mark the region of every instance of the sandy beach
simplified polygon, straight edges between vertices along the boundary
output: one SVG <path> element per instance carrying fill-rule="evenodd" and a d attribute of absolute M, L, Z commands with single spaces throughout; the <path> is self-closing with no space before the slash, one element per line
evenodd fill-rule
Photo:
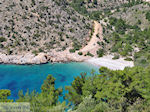
<path fill-rule="evenodd" d="M 92 58 L 84 61 L 89 63 L 95 65 L 99 67 L 103 66 L 108 68 L 112 70 L 122 70 L 126 67 L 133 67 L 134 65 L 133 61 L 125 61 L 124 58 L 122 58 L 114 60 L 112 58 L 114 57 L 110 55 L 106 55 L 108 56 L 104 56 L 100 58 Z"/>
<path fill-rule="evenodd" d="M 0 63 L 11 64 L 41 64 L 49 62 L 83 62 L 87 62 L 94 65 L 99 67 L 103 66 L 113 70 L 122 70 L 126 67 L 133 67 L 134 65 L 133 61 L 125 61 L 124 58 L 122 58 L 115 60 L 111 59 L 113 58 L 113 55 L 107 55 L 100 58 L 97 57 L 97 53 L 95 52 L 101 47 L 96 43 L 98 42 L 102 42 L 103 40 L 102 32 L 102 28 L 101 24 L 95 21 L 94 22 L 94 26 L 93 24 L 94 32 L 90 40 L 87 44 L 87 45 L 82 48 L 74 53 L 70 53 L 68 50 L 72 48 L 70 47 L 63 51 L 56 52 L 55 48 L 53 51 L 46 53 L 40 53 L 36 56 L 30 53 L 28 53 L 24 55 L 8 55 L 0 53 Z M 89 56 L 85 56 L 85 54 L 88 52 L 93 53 L 94 57 Z M 83 54 L 84 55 L 79 55 L 78 52 L 82 52 Z M 96 36 L 99 35 L 99 37 Z"/>

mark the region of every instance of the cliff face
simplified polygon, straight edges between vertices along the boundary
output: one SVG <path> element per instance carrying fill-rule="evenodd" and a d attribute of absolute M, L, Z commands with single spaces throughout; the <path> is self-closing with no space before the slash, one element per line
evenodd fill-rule
<path fill-rule="evenodd" d="M 75 41 L 79 42 L 81 44 L 85 44 L 85 40 L 88 35 L 89 29 L 91 26 L 91 22 L 84 17 L 80 15 L 71 8 L 66 4 L 54 2 L 53 0 L 1 0 L 0 3 L 0 43 L 0 52 L 10 55 L 11 54 L 24 54 L 28 52 L 36 54 L 40 52 L 49 52 L 51 48 L 52 49 L 63 50 L 68 47 L 72 43 Z"/>

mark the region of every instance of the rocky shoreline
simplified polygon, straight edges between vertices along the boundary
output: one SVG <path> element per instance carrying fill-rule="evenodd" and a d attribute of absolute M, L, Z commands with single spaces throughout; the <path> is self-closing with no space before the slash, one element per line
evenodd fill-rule
<path fill-rule="evenodd" d="M 21 64 L 19 65 L 28 64 L 41 64 L 49 62 L 48 61 L 48 60 L 45 54 L 43 53 L 38 54 L 40 55 L 34 56 L 34 55 L 29 53 L 24 55 L 8 55 L 0 53 L 0 63 L 7 64 Z"/>
<path fill-rule="evenodd" d="M 55 52 L 57 51 L 54 49 L 46 53 L 39 53 L 39 54 L 35 56 L 35 55 L 31 53 L 27 53 L 24 55 L 8 55 L 0 53 L 0 63 L 9 64 L 43 64 L 49 62 L 82 62 L 91 58 L 90 56 L 83 56 L 89 52 L 96 56 L 96 51 L 98 50 L 99 46 L 97 43 L 98 41 L 102 41 L 103 40 L 102 33 L 102 28 L 100 24 L 98 22 L 94 21 L 94 31 L 92 38 L 88 43 L 87 45 L 82 48 L 79 52 L 82 52 L 83 54 L 84 55 L 79 55 L 78 52 L 72 53 L 70 53 L 69 49 L 73 48 L 72 47 L 68 47 L 66 50 L 62 51 Z M 98 33 L 101 38 L 97 38 L 97 35 Z"/>
<path fill-rule="evenodd" d="M 100 58 L 94 57 L 85 56 L 81 56 L 75 53 L 59 52 L 51 52 L 51 53 L 44 54 L 46 53 L 40 53 L 36 56 L 32 54 L 29 53 L 24 55 L 11 55 L 1 54 L 0 52 L 0 63 L 3 64 L 15 64 L 19 65 L 32 64 L 45 64 L 49 62 L 55 63 L 62 62 L 86 62 L 94 65 L 100 67 L 100 66 L 104 66 L 110 69 L 115 70 L 122 70 L 126 67 L 133 67 L 134 65 L 133 61 L 125 61 L 124 58 L 122 58 L 114 60 L 112 58 L 114 57 L 111 55 L 104 56 Z"/>
<path fill-rule="evenodd" d="M 80 58 L 80 56 L 75 57 L 67 54 L 65 55 L 60 55 L 61 53 L 54 54 L 52 53 L 50 54 L 40 53 L 36 56 L 32 54 L 28 53 L 24 55 L 8 55 L 0 53 L 0 63 L 3 64 L 16 64 L 20 65 L 29 64 L 44 64 L 50 62 L 54 62 L 52 63 L 59 62 L 72 62 L 70 61 L 79 62 L 84 61 L 84 59 L 82 58 Z"/>

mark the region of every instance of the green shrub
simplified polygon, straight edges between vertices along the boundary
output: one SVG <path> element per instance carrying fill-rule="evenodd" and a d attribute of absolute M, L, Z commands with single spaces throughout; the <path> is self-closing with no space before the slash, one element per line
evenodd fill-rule
<path fill-rule="evenodd" d="M 83 55 L 83 53 L 82 52 L 78 52 L 79 55 Z"/>
<path fill-rule="evenodd" d="M 123 50 L 119 52 L 121 54 L 119 55 L 126 56 L 128 55 L 128 52 L 124 50 Z"/>
<path fill-rule="evenodd" d="M 82 46 L 81 45 L 78 41 L 73 42 L 73 45 L 72 45 L 75 50 L 79 50 Z"/>
<path fill-rule="evenodd" d="M 115 59 L 113 60 L 118 59 L 121 57 L 119 55 L 115 55 L 112 59 Z"/>
<path fill-rule="evenodd" d="M 69 52 L 71 53 L 73 53 L 77 50 L 73 49 L 70 49 Z"/>
<path fill-rule="evenodd" d="M 129 61 L 133 61 L 132 58 L 126 58 L 123 60 Z"/>
<path fill-rule="evenodd" d="M 97 52 L 98 57 L 102 57 L 104 54 L 104 50 L 103 49 L 99 49 Z"/>
<path fill-rule="evenodd" d="M 115 27 L 116 32 L 120 34 L 124 34 L 128 26 L 124 20 L 115 18 L 113 17 L 111 17 L 109 21 L 110 25 L 116 26 Z"/>
<path fill-rule="evenodd" d="M 145 64 L 146 63 L 146 59 L 142 59 L 140 63 Z"/>
<path fill-rule="evenodd" d="M 35 2 L 35 0 L 32 0 L 32 5 L 33 5 L 37 4 Z"/>
<path fill-rule="evenodd" d="M 93 57 L 95 55 L 92 54 L 88 51 L 86 55 Z"/>
<path fill-rule="evenodd" d="M 75 23 L 77 21 L 76 17 L 72 17 L 72 19 Z"/>
<path fill-rule="evenodd" d="M 64 41 L 64 39 L 61 35 L 60 40 L 63 41 Z"/>
<path fill-rule="evenodd" d="M 147 12 L 146 15 L 146 20 L 147 18 L 149 22 L 150 20 L 150 12 Z"/>
<path fill-rule="evenodd" d="M 6 38 L 2 37 L 0 37 L 0 42 L 6 42 L 8 40 Z"/>
<path fill-rule="evenodd" d="M 43 52 L 43 49 L 39 48 L 39 52 Z"/>
<path fill-rule="evenodd" d="M 37 50 L 33 50 L 32 52 L 34 55 L 38 55 L 38 51 Z"/>
<path fill-rule="evenodd" d="M 114 45 L 111 49 L 111 52 L 118 52 L 118 48 L 115 46 Z"/>
<path fill-rule="evenodd" d="M 34 46 L 38 45 L 34 42 L 29 43 L 32 45 L 30 46 Z"/>
<path fill-rule="evenodd" d="M 138 20 L 137 24 L 138 22 L 139 26 L 141 24 L 141 20 Z"/>
<path fill-rule="evenodd" d="M 2 44 L 0 44 L 0 48 L 4 48 L 4 45 Z"/>
<path fill-rule="evenodd" d="M 14 52 L 11 50 L 9 49 L 11 48 L 7 48 L 7 54 L 10 55 Z"/>
<path fill-rule="evenodd" d="M 100 11 L 94 11 L 89 14 L 89 15 L 91 19 L 98 20 L 100 19 L 100 15 L 103 13 Z"/>

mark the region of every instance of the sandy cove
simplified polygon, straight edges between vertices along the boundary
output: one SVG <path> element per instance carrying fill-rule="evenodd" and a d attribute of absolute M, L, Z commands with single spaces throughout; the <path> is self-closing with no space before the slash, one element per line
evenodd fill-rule
<path fill-rule="evenodd" d="M 114 57 L 112 55 L 108 55 L 100 58 L 97 58 L 97 56 L 96 52 L 99 48 L 99 46 L 97 43 L 98 41 L 101 42 L 103 41 L 102 30 L 101 24 L 97 23 L 99 22 L 94 21 L 94 32 L 91 39 L 90 40 L 87 45 L 82 48 L 77 52 L 73 53 L 71 53 L 69 52 L 69 48 L 64 51 L 57 52 L 54 50 L 48 53 L 40 53 L 36 56 L 30 53 L 28 53 L 24 55 L 8 55 L 0 53 L 0 63 L 9 64 L 41 64 L 51 62 L 85 62 L 93 64 L 100 67 L 100 66 L 104 66 L 110 69 L 115 70 L 122 70 L 126 67 L 133 67 L 134 65 L 133 61 L 125 61 L 124 58 L 122 58 L 115 60 L 111 59 Z M 93 54 L 96 57 L 84 56 L 88 51 Z M 78 52 L 81 52 L 84 54 L 82 56 L 78 55 Z M 97 37 L 97 34 L 99 34 L 99 37 Z"/>
<path fill-rule="evenodd" d="M 40 53 L 39 55 L 35 56 L 31 54 L 27 54 L 23 56 L 24 55 L 9 55 L 9 56 L 2 54 L 0 54 L 0 63 L 11 64 L 21 64 L 19 65 L 26 64 L 43 64 L 49 62 L 86 62 L 94 65 L 99 67 L 104 66 L 110 69 L 115 70 L 122 70 L 126 67 L 133 67 L 134 65 L 133 61 L 125 61 L 124 58 L 122 58 L 115 60 L 111 59 L 114 57 L 111 55 L 104 56 L 100 58 L 85 56 L 80 56 L 74 53 L 66 53 L 64 56 L 64 53 L 60 52 L 57 53 L 52 55 L 53 54 L 48 54 Z"/>
<path fill-rule="evenodd" d="M 76 53 L 69 53 L 69 51 L 65 51 L 63 52 L 55 53 L 55 55 L 52 55 L 54 56 L 50 58 L 51 62 L 72 62 L 70 61 L 77 62 L 85 62 L 91 64 L 92 64 L 99 67 L 103 66 L 108 68 L 112 70 L 122 70 L 126 67 L 132 67 L 134 66 L 134 62 L 133 61 L 129 61 L 123 60 L 126 58 L 121 57 L 118 59 L 114 60 L 113 57 L 115 56 L 111 55 L 106 55 L 102 57 L 98 58 L 99 57 L 82 56 L 80 56 Z"/>
<path fill-rule="evenodd" d="M 86 62 L 87 62 L 91 64 L 95 65 L 99 67 L 103 66 L 108 68 L 112 70 L 122 70 L 126 67 L 133 67 L 134 65 L 133 61 L 125 61 L 124 58 L 122 58 L 114 60 L 112 58 L 114 57 L 111 55 L 106 55 L 108 56 L 104 56 L 100 58 L 92 58 L 85 61 Z"/>

